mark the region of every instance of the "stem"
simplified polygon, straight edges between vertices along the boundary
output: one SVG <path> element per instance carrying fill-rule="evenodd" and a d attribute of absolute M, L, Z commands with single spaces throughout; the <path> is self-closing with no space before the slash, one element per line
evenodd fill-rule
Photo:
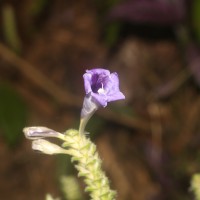
<path fill-rule="evenodd" d="M 97 110 L 93 110 L 93 112 L 92 112 L 88 115 L 86 116 L 88 117 L 81 117 L 79 128 L 79 132 L 80 134 L 84 134 L 85 128 L 87 124 L 87 123 L 92 116 L 95 112 Z"/>
<path fill-rule="evenodd" d="M 77 165 L 75 166 L 79 173 L 78 174 L 79 177 L 84 177 L 84 181 L 86 185 L 85 191 L 89 192 L 92 199 L 93 200 L 114 200 L 116 196 L 116 192 L 110 189 L 109 182 L 109 181 L 105 174 L 101 169 L 101 163 L 102 163 L 96 150 L 96 145 L 91 142 L 88 138 L 86 138 L 84 134 L 79 134 L 79 131 L 71 129 L 72 130 L 68 130 L 65 134 L 65 141 L 63 144 L 64 147 L 68 147 L 70 152 L 71 152 L 70 155 L 72 155 L 72 162 L 77 161 Z"/>

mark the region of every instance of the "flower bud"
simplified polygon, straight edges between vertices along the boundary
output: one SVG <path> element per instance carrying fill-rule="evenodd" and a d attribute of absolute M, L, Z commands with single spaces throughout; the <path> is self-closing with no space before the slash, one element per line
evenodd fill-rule
<path fill-rule="evenodd" d="M 37 139 L 33 141 L 32 144 L 32 149 L 35 150 L 39 151 L 43 153 L 51 155 L 54 154 L 66 154 L 68 151 L 64 149 L 59 146 L 48 141 L 43 139 Z"/>
<path fill-rule="evenodd" d="M 48 137 L 54 137 L 62 139 L 61 138 L 62 134 L 46 127 L 38 126 L 34 127 L 27 127 L 23 129 L 23 131 L 25 135 L 25 137 L 29 139 L 34 139 L 32 140 L 36 139 Z"/>

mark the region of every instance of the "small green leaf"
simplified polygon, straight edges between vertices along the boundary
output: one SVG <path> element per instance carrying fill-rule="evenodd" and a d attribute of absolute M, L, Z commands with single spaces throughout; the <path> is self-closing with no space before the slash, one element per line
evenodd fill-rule
<path fill-rule="evenodd" d="M 97 188 L 90 186 L 89 186 L 85 188 L 86 193 L 87 192 L 91 192 L 97 190 Z"/>
<path fill-rule="evenodd" d="M 75 162 L 80 160 L 80 158 L 78 157 L 73 156 L 71 159 L 71 162 Z"/>
<path fill-rule="evenodd" d="M 67 147 L 72 146 L 70 145 L 74 143 L 70 142 L 64 142 L 62 145 L 62 147 Z"/>
<path fill-rule="evenodd" d="M 92 144 L 88 143 L 79 149 L 82 150 L 80 151 L 86 150 L 86 153 L 89 148 L 90 150 L 90 145 Z"/>

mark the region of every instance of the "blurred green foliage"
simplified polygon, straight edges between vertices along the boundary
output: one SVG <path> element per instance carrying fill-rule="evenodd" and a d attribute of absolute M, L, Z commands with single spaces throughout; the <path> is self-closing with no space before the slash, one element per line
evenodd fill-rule
<path fill-rule="evenodd" d="M 108 47 L 112 47 L 117 41 L 118 40 L 120 35 L 121 27 L 122 26 L 120 22 L 112 22 L 114 23 L 110 23 L 105 30 L 105 41 Z"/>
<path fill-rule="evenodd" d="M 32 5 L 30 9 L 30 13 L 35 16 L 37 16 L 42 13 L 49 2 L 48 0 L 36 0 L 32 2 Z"/>
<path fill-rule="evenodd" d="M 121 28 L 121 22 L 117 21 L 118 22 L 113 22 L 107 23 L 108 21 L 108 16 L 109 12 L 115 5 L 121 1 L 122 0 L 106 0 L 108 1 L 95 0 L 95 4 L 97 7 L 98 12 L 99 16 L 100 23 L 103 24 L 104 40 L 106 44 L 108 47 L 112 47 L 117 41 L 119 37 Z"/>
<path fill-rule="evenodd" d="M 195 198 L 195 200 L 200 200 L 200 175 L 198 172 L 196 175 L 195 173 L 192 177 L 191 184 L 191 188 L 189 188 L 193 191 Z"/>
<path fill-rule="evenodd" d="M 81 188 L 79 188 L 79 184 L 75 178 L 74 174 L 78 173 L 77 172 L 74 166 L 71 162 L 71 157 L 67 155 L 62 154 L 58 154 L 56 157 L 57 162 L 56 169 L 56 173 L 57 181 L 60 186 L 60 189 L 62 193 L 62 198 L 68 200 L 75 200 L 84 199 L 84 197 L 82 193 Z M 70 183 L 68 182 L 71 182 L 72 185 L 65 185 Z M 70 181 L 71 180 L 70 176 L 71 178 L 72 176 L 74 180 Z M 70 179 L 67 179 L 68 178 Z"/>
<path fill-rule="evenodd" d="M 83 200 L 84 198 L 81 192 L 81 191 L 78 181 L 76 177 L 71 175 L 72 176 L 61 176 L 60 179 L 61 185 L 61 189 L 63 193 L 66 200 L 81 200 L 81 199 Z"/>
<path fill-rule="evenodd" d="M 192 19 L 192 23 L 194 31 L 194 33 L 198 43 L 200 43 L 200 0 L 193 0 L 191 15 Z"/>
<path fill-rule="evenodd" d="M 20 140 L 22 136 L 22 130 L 25 125 L 26 121 L 27 111 L 26 107 L 23 101 L 20 97 L 15 91 L 15 90 L 10 87 L 6 85 L 0 85 L 0 132 L 4 137 L 9 146 L 15 146 Z"/>
<path fill-rule="evenodd" d="M 16 18 L 13 7 L 9 5 L 7 5 L 2 8 L 2 12 L 3 30 L 5 39 L 7 43 L 12 49 L 18 53 L 21 52 L 21 42 L 18 33 L 16 22 Z"/>
<path fill-rule="evenodd" d="M 109 10 L 114 6 L 122 0 L 109 0 L 105 1 L 99 0 L 95 0 L 95 4 L 97 7 L 100 14 L 101 15 L 106 15 Z"/>
<path fill-rule="evenodd" d="M 119 106 L 118 103 L 113 103 L 109 105 L 110 108 L 114 113 L 118 114 L 123 115 L 127 116 L 126 115 L 134 117 L 138 114 L 132 109 L 131 108 L 130 106 L 122 105 Z"/>

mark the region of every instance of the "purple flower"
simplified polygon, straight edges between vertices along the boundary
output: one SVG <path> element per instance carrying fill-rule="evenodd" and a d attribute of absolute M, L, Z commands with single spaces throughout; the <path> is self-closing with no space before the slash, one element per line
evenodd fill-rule
<path fill-rule="evenodd" d="M 107 106 L 107 103 L 113 101 L 119 100 L 121 99 L 125 99 L 125 97 L 121 91 L 120 93 L 119 86 L 119 81 L 118 76 L 116 72 L 112 73 L 111 74 L 109 70 L 107 70 L 99 68 L 98 69 L 86 70 L 86 72 L 83 76 L 84 80 L 84 84 L 85 88 L 86 96 L 91 96 L 92 101 L 93 101 L 99 105 L 104 107 Z"/>

